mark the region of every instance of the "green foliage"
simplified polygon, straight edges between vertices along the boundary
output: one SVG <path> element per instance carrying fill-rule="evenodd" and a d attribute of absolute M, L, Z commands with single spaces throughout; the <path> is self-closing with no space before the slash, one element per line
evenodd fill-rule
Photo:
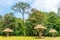
<path fill-rule="evenodd" d="M 23 26 L 22 21 L 24 21 L 19 18 L 17 18 L 12 14 L 14 13 L 7 13 L 9 14 L 5 14 L 5 15 L 0 17 L 1 18 L 0 21 L 0 35 L 4 35 L 2 31 L 3 29 L 7 28 L 11 28 L 14 32 L 11 34 L 16 35 L 21 35 L 22 33 L 22 24 Z"/>
<path fill-rule="evenodd" d="M 29 19 L 28 18 L 26 23 L 28 28 L 27 30 L 28 30 L 29 35 L 34 36 L 38 35 L 38 34 L 36 30 L 34 30 L 34 27 L 39 24 L 45 25 L 46 22 L 47 22 L 47 18 L 44 12 L 38 11 L 37 9 L 32 9 L 31 11 L 33 12 L 29 15 Z M 29 29 L 29 30 L 28 30 Z"/>
<path fill-rule="evenodd" d="M 37 30 L 34 30 L 34 28 L 37 24 L 41 24 L 44 25 L 47 29 L 45 31 L 43 31 L 43 35 L 48 36 L 48 35 L 51 35 L 49 34 L 49 30 L 53 28 L 53 29 L 56 29 L 58 31 L 58 35 L 60 35 L 60 30 L 59 30 L 60 28 L 59 28 L 60 26 L 59 25 L 60 23 L 59 23 L 60 21 L 59 20 L 60 20 L 60 17 L 55 13 L 54 12 L 41 12 L 42 11 L 36 10 L 36 9 L 32 9 L 32 13 L 29 15 L 29 18 L 27 20 L 28 27 L 30 31 L 27 32 L 32 32 L 28 34 L 32 34 L 32 35 L 38 35 L 38 33 L 37 32 L 33 32 Z M 34 31 L 31 30 L 34 30 Z M 33 34 L 36 33 L 36 34 Z M 27 29 L 28 30 L 28 29 Z"/>
<path fill-rule="evenodd" d="M 20 3 L 15 3 L 17 4 L 13 5 L 12 9 L 15 11 L 20 12 L 21 15 L 22 13 L 23 23 L 23 31 L 21 31 L 25 33 L 24 34 L 26 37 L 26 32 L 25 34 L 26 30 L 26 27 L 24 21 L 24 14 L 27 13 L 28 13 L 28 8 L 29 10 L 30 6 L 28 3 L 22 2 L 18 2 Z"/>
<path fill-rule="evenodd" d="M 10 28 L 15 32 L 11 33 L 10 34 L 10 35 L 21 36 L 25 36 L 23 35 L 28 36 L 37 36 L 38 34 L 36 30 L 33 28 L 37 25 L 40 24 L 44 25 L 47 29 L 43 31 L 43 35 L 45 36 L 49 36 L 50 35 L 49 32 L 50 29 L 56 29 L 56 32 L 57 30 L 59 37 L 60 35 L 60 15 L 59 17 L 60 12 L 60 8 L 58 8 L 58 13 L 52 12 L 46 12 L 40 11 L 34 8 L 32 8 L 31 10 L 31 14 L 30 12 L 28 19 L 24 20 L 24 14 L 30 11 L 27 10 L 30 10 L 29 7 L 30 9 L 30 5 L 28 3 L 22 2 L 18 2 L 20 3 L 15 3 L 17 4 L 13 5 L 12 9 L 15 11 L 16 13 L 16 11 L 21 13 L 19 14 L 22 14 L 23 19 L 15 17 L 13 13 L 11 12 L 6 14 L 2 16 L 1 14 L 0 17 L 0 35 L 6 35 L 1 31 L 6 28 Z M 58 14 L 58 15 L 57 16 L 57 14 Z"/>
<path fill-rule="evenodd" d="M 24 22 L 25 26 L 23 26 L 23 20 L 14 16 L 14 14 L 12 12 L 8 13 L 3 16 L 0 15 L 0 35 L 6 35 L 1 31 L 6 28 L 10 28 L 15 32 L 9 34 L 11 35 L 20 36 L 18 35 L 23 36 L 25 33 L 26 35 L 27 36 L 37 36 L 38 34 L 38 32 L 33 28 L 37 25 L 40 24 L 44 25 L 47 29 L 43 31 L 43 35 L 47 36 L 51 35 L 49 33 L 50 28 L 51 30 L 52 28 L 57 30 L 59 36 L 60 34 L 60 15 L 59 17 L 56 13 L 52 12 L 43 12 L 36 9 L 32 10 L 30 11 L 32 11 L 30 15 L 29 13 L 29 18 Z"/>

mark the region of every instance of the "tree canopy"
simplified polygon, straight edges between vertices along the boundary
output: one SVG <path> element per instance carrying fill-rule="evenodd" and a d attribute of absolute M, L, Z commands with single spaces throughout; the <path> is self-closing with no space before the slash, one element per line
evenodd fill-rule
<path fill-rule="evenodd" d="M 13 12 L 6 13 L 5 15 L 0 15 L 0 35 L 4 35 L 6 34 L 1 31 L 7 28 L 9 28 L 13 30 L 15 32 L 11 33 L 10 34 L 10 35 L 17 36 L 38 36 L 39 34 L 34 28 L 36 25 L 41 24 L 45 27 L 48 28 L 42 32 L 43 34 L 41 35 L 48 36 L 50 35 L 49 32 L 50 29 L 55 29 L 58 33 L 59 37 L 60 35 L 60 14 L 59 16 L 60 12 L 60 8 L 58 8 L 58 12 L 57 13 L 53 12 L 46 12 L 39 10 L 35 8 L 32 8 L 30 9 L 30 4 L 23 2 L 18 2 L 20 3 L 16 3 L 16 4 L 12 6 L 12 9 L 15 11 Z M 14 15 L 14 12 L 19 12 L 21 15 L 22 13 L 22 17 L 23 19 L 19 18 L 18 18 Z M 27 13 L 28 11 L 29 15 L 28 18 L 25 20 L 24 20 L 24 14 Z M 29 9 L 31 11 L 30 14 L 29 11 Z M 57 14 L 58 14 L 58 15 L 57 16 Z"/>

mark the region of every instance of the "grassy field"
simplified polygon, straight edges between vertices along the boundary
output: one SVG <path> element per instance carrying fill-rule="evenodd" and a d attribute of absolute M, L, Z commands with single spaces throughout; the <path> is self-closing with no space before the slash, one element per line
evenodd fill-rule
<path fill-rule="evenodd" d="M 50 37 L 46 37 L 42 39 L 39 39 L 35 37 L 24 37 L 16 36 L 6 37 L 0 36 L 0 40 L 60 40 L 60 37 L 52 37 L 54 38 Z"/>

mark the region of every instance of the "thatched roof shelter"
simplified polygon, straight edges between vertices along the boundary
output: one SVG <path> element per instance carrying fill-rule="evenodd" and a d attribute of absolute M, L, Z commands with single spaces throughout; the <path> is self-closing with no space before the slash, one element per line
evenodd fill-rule
<path fill-rule="evenodd" d="M 13 32 L 13 30 L 9 28 L 7 28 L 2 31 L 5 32 L 6 32 L 8 38 L 9 35 L 9 32 Z"/>
<path fill-rule="evenodd" d="M 35 28 L 34 26 L 34 29 L 45 29 L 47 28 L 43 26 L 38 24 Z"/>
<path fill-rule="evenodd" d="M 39 34 L 39 38 L 43 37 L 42 36 L 42 31 L 45 29 L 47 29 L 43 26 L 38 24 L 36 27 L 33 28 L 37 30 Z"/>
<path fill-rule="evenodd" d="M 9 28 L 7 28 L 2 31 L 4 32 L 13 32 L 13 30 Z"/>
<path fill-rule="evenodd" d="M 52 33 L 52 37 L 54 37 L 56 35 L 54 34 L 58 32 L 54 29 L 52 29 L 48 32 L 51 33 Z"/>
<path fill-rule="evenodd" d="M 54 29 L 52 29 L 48 32 L 53 33 L 58 32 Z"/>

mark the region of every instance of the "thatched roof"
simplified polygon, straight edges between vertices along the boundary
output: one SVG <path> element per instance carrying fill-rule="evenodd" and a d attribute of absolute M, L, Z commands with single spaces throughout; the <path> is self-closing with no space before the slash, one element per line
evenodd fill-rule
<path fill-rule="evenodd" d="M 34 27 L 34 29 L 45 29 L 47 28 L 41 25 L 36 25 L 38 26 Z"/>
<path fill-rule="evenodd" d="M 7 28 L 2 31 L 4 32 L 13 32 L 13 30 L 9 28 Z"/>
<path fill-rule="evenodd" d="M 58 32 L 54 29 L 52 29 L 48 32 L 52 33 L 50 32 L 54 33 L 52 32 Z"/>

